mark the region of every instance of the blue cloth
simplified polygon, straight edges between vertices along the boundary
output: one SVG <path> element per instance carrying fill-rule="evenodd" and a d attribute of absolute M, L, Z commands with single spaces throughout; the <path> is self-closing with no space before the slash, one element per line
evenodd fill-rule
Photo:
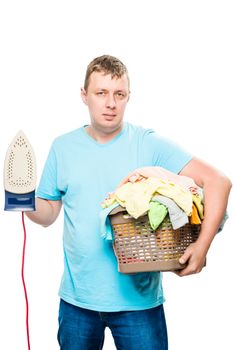
<path fill-rule="evenodd" d="M 226 211 L 223 218 L 223 219 L 217 232 L 218 233 L 220 233 L 223 229 L 226 222 L 229 217 L 228 213 Z"/>
<path fill-rule="evenodd" d="M 178 174 L 192 157 L 179 147 L 167 140 L 158 136 L 152 131 L 126 123 L 122 131 L 113 140 L 101 145 L 88 135 L 84 127 L 75 130 L 59 137 L 52 144 L 42 175 L 37 192 L 38 197 L 51 200 L 62 200 L 64 211 L 64 234 L 63 238 L 64 258 L 64 271 L 58 295 L 64 300 L 74 305 L 93 310 L 102 311 L 138 310 L 158 306 L 164 302 L 160 272 L 155 272 L 132 274 L 123 274 L 118 272 L 117 261 L 113 249 L 111 241 L 102 239 L 100 232 L 100 219 L 101 203 L 108 193 L 114 191 L 122 179 L 138 167 L 158 165 Z"/>
<path fill-rule="evenodd" d="M 105 327 L 107 327 L 111 330 L 115 343 L 117 349 L 126 350 L 168 350 L 168 344 L 166 324 L 163 305 L 145 310 L 135 311 L 113 312 L 99 312 L 78 307 L 67 303 L 61 300 L 59 311 L 59 325 L 58 338 L 60 349 L 67 350 L 99 350 L 103 348 Z"/>
<path fill-rule="evenodd" d="M 111 211 L 118 206 L 119 206 L 119 203 L 117 202 L 115 203 L 109 207 L 102 209 L 100 213 L 100 227 L 101 237 L 108 240 L 112 240 L 114 239 L 113 230 L 110 221 L 109 216 L 108 216 Z"/>

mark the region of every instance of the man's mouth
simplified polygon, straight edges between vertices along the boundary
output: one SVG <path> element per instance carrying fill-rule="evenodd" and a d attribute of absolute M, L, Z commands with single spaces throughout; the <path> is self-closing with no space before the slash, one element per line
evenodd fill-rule
<path fill-rule="evenodd" d="M 116 114 L 103 114 L 104 118 L 109 121 L 113 120 L 116 116 Z"/>

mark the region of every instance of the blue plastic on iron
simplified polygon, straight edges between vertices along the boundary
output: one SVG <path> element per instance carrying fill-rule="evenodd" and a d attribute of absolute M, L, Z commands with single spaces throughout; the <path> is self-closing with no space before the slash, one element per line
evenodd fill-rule
<path fill-rule="evenodd" d="M 17 194 L 6 191 L 5 192 L 5 205 L 4 210 L 7 211 L 35 211 L 35 191 L 29 192 L 31 193 L 21 194 Z"/>

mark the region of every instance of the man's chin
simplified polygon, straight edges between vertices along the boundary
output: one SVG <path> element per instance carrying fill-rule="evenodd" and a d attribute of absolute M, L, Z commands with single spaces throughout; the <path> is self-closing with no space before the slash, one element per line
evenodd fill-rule
<path fill-rule="evenodd" d="M 106 120 L 104 124 L 100 126 L 100 130 L 101 129 L 105 132 L 109 134 L 114 133 L 120 132 L 121 131 L 123 127 L 123 123 L 122 121 L 117 123 L 116 121 L 112 120 Z"/>

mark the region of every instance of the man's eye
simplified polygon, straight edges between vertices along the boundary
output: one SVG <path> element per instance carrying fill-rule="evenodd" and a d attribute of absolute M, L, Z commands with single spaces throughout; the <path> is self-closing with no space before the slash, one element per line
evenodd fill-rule
<path fill-rule="evenodd" d="M 105 94 L 103 91 L 99 91 L 98 93 L 97 91 L 97 95 L 102 96 Z"/>
<path fill-rule="evenodd" d="M 119 97 L 125 97 L 125 94 L 121 92 L 118 92 L 117 95 Z"/>

